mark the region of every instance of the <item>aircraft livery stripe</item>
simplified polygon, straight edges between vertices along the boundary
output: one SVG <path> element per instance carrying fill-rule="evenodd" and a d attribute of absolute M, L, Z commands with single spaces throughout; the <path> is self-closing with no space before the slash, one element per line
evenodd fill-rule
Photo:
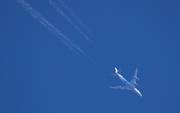
<path fill-rule="evenodd" d="M 124 80 L 125 82 L 129 84 L 130 84 L 125 78 Z"/>

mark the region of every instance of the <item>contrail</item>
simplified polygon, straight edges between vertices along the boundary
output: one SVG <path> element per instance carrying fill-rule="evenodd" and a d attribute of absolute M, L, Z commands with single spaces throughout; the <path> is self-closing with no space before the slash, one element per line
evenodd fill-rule
<path fill-rule="evenodd" d="M 67 46 L 74 52 L 81 56 L 80 54 L 82 54 L 88 58 L 89 59 L 93 61 L 88 55 L 83 52 L 84 51 L 79 48 L 81 47 L 79 47 L 75 44 L 66 36 L 59 30 L 46 19 L 39 13 L 27 3 L 23 0 L 17 0 L 18 3 L 26 10 L 27 10 L 27 12 L 31 14 L 31 16 L 40 22 L 46 29 L 50 31 L 54 34 L 59 38 L 60 38 L 63 43 L 65 43 L 66 47 Z"/>
<path fill-rule="evenodd" d="M 62 11 L 64 10 L 62 10 L 57 6 L 55 4 L 52 0 L 49 0 L 49 2 L 61 15 L 73 26 L 74 26 L 75 29 L 84 37 L 85 37 L 86 40 L 90 41 L 90 40 L 87 35 L 86 36 L 84 32 L 83 34 L 83 32 L 70 18 Z"/>
<path fill-rule="evenodd" d="M 62 0 L 58 0 L 58 1 L 61 5 L 62 8 L 66 10 L 73 19 L 83 28 L 84 28 L 84 29 L 87 33 L 91 35 L 91 37 L 94 37 L 96 41 L 97 42 L 101 42 L 99 41 L 98 40 L 90 31 L 83 22 L 79 19 L 77 15 L 76 16 L 74 12 L 73 14 L 73 12 Z M 99 48 L 95 43 L 94 45 L 94 41 L 93 43 L 89 38 L 88 41 L 95 47 L 97 47 L 95 48 L 99 51 L 101 51 L 101 49 L 99 49 Z M 88 35 L 84 35 L 86 34 L 82 32 L 81 34 L 86 37 Z M 56 10 L 58 10 L 58 7 L 57 6 L 53 6 L 57 8 Z M 101 45 L 102 46 L 100 43 L 97 45 Z M 48 0 L 51 1 L 53 0 Z"/>
<path fill-rule="evenodd" d="M 59 0 L 59 2 L 64 9 L 69 12 L 70 15 L 83 27 L 91 36 L 95 37 L 85 25 L 77 16 L 78 15 L 75 15 L 71 9 L 61 0 Z"/>

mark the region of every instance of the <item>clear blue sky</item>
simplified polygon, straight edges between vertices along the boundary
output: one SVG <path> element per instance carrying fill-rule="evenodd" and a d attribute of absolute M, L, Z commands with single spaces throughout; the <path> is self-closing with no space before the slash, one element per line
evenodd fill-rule
<path fill-rule="evenodd" d="M 180 113 L 180 81 L 180 9 L 180 0 L 151 0 L 147 1 L 141 0 L 136 1 L 132 0 L 98 0 L 94 1 L 90 0 L 65 0 L 58 2 L 60 0 L 40 0 L 36 1 L 28 0 L 4 0 L 0 5 L 0 76 L 0 113 L 67 113 L 71 112 L 76 113 Z M 138 68 L 138 76 L 140 79 L 136 82 L 140 85 L 136 86 L 144 96 L 141 98 L 131 91 L 115 90 L 107 88 L 108 86 L 125 85 L 118 78 L 110 75 L 114 72 L 114 66 L 122 69 L 121 74 L 130 81 L 136 68 Z"/>

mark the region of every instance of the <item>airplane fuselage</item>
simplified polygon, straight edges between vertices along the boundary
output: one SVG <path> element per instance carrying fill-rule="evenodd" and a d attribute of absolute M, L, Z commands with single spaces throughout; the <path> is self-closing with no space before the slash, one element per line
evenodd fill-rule
<path fill-rule="evenodd" d="M 127 87 L 128 85 L 128 90 L 132 90 L 133 91 L 138 95 L 142 97 L 142 95 L 139 90 L 130 84 L 130 82 L 125 79 L 121 74 L 117 73 L 116 73 L 119 78 L 126 84 Z"/>
<path fill-rule="evenodd" d="M 130 84 L 126 84 L 127 88 L 128 86 L 127 90 L 131 90 L 135 92 L 137 95 L 142 97 L 142 95 L 138 89 L 134 87 Z"/>
<path fill-rule="evenodd" d="M 142 95 L 138 89 L 136 88 L 135 87 L 133 91 L 138 95 L 142 97 Z"/>
<path fill-rule="evenodd" d="M 126 84 L 131 84 L 121 75 L 122 74 L 116 73 L 119 78 Z"/>

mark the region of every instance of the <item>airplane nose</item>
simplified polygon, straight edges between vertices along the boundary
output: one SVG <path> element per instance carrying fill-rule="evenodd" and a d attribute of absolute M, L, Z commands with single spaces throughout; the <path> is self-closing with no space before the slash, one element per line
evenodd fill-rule
<path fill-rule="evenodd" d="M 135 87 L 135 93 L 140 96 L 142 97 L 142 95 L 139 90 L 138 91 Z"/>
<path fill-rule="evenodd" d="M 139 92 L 138 91 L 138 95 L 142 97 L 143 95 Z"/>
<path fill-rule="evenodd" d="M 144 95 L 140 94 L 141 97 Z"/>

